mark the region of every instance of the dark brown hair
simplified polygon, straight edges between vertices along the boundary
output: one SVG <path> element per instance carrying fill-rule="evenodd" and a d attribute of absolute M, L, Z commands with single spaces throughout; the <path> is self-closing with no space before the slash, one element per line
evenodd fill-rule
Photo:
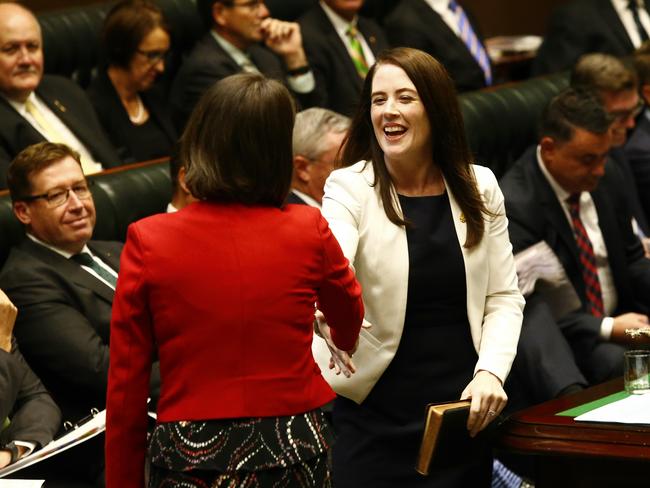
<path fill-rule="evenodd" d="M 67 157 L 71 157 L 81 165 L 79 153 L 64 144 L 48 142 L 42 142 L 27 147 L 16 156 L 9 166 L 7 174 L 7 183 L 12 201 L 18 201 L 25 197 L 30 196 L 32 189 L 30 179 L 31 175 L 42 170 L 59 161 Z"/>
<path fill-rule="evenodd" d="M 487 209 L 478 190 L 474 175 L 470 165 L 472 159 L 466 139 L 463 122 L 454 85 L 445 68 L 431 56 L 417 49 L 405 48 L 395 48 L 382 53 L 368 73 L 363 86 L 360 102 L 344 145 L 343 160 L 345 165 L 350 165 L 360 160 L 369 160 L 373 166 L 375 177 L 384 209 L 389 219 L 396 225 L 408 225 L 395 206 L 396 192 L 384 160 L 384 155 L 375 137 L 370 114 L 372 85 L 375 73 L 380 65 L 389 64 L 402 68 L 413 83 L 425 108 L 431 126 L 432 142 L 432 160 L 440 169 L 450 189 L 466 218 L 467 228 L 466 248 L 471 248 L 480 242 L 484 233 L 484 215 L 493 216 Z"/>
<path fill-rule="evenodd" d="M 553 98 L 545 109 L 540 123 L 539 138 L 550 137 L 559 143 L 565 143 L 573 138 L 575 127 L 580 128 L 595 134 L 603 134 L 608 131 L 613 120 L 597 97 L 595 93 L 591 91 L 579 90 L 568 88 Z"/>
<path fill-rule="evenodd" d="M 123 68 L 127 68 L 137 51 L 140 44 L 147 35 L 157 28 L 161 28 L 170 35 L 170 30 L 163 16 L 161 9 L 154 3 L 147 0 L 125 0 L 116 4 L 109 12 L 104 22 L 101 37 L 103 46 L 108 64 Z"/>
<path fill-rule="evenodd" d="M 292 173 L 292 133 L 295 115 L 294 102 L 288 90 L 280 83 L 258 74 L 244 73 L 225 78 L 213 85 L 201 98 L 191 115 L 181 140 L 180 157 L 186 168 L 186 183 L 193 196 L 202 200 L 238 202 L 251 205 L 256 204 L 281 207 L 289 191 Z"/>

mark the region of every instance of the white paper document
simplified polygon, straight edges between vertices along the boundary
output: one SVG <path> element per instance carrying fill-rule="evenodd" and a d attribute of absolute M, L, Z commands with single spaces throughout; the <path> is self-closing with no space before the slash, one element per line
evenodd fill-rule
<path fill-rule="evenodd" d="M 41 488 L 46 480 L 0 480 L 0 488 Z"/>
<path fill-rule="evenodd" d="M 0 470 L 0 479 L 21 469 L 53 456 L 98 435 L 105 430 L 106 411 L 102 410 L 101 412 L 97 413 L 87 422 L 80 425 L 59 438 L 54 440 L 42 448 Z M 0 488 L 4 488 L 4 485 L 0 485 Z"/>
<path fill-rule="evenodd" d="M 514 257 L 520 291 L 525 297 L 536 291 L 541 295 L 548 304 L 553 316 L 557 319 L 580 308 L 581 304 L 580 300 L 562 265 L 557 256 L 545 241 L 541 241 L 517 253 Z"/>
<path fill-rule="evenodd" d="M 588 412 L 575 418 L 576 421 L 607 422 L 612 423 L 641 424 L 646 424 L 650 425 L 650 394 L 642 394 L 640 395 L 631 395 L 628 397 L 603 406 Z"/>

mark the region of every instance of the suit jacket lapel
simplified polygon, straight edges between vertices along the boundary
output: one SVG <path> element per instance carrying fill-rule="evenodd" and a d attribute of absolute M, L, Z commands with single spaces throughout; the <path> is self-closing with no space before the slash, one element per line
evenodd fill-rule
<path fill-rule="evenodd" d="M 114 296 L 114 290 L 86 271 L 78 264 L 65 258 L 59 254 L 37 243 L 26 237 L 21 245 L 22 248 L 39 259 L 56 269 L 62 274 L 66 276 L 69 280 L 77 285 L 90 290 L 111 304 Z"/>
<path fill-rule="evenodd" d="M 59 98 L 56 93 L 51 93 L 46 84 L 41 83 L 36 92 L 41 99 L 52 111 L 85 146 L 89 150 L 93 153 L 92 148 L 94 148 L 93 139 L 93 134 L 88 132 L 87 124 L 82 120 L 77 117 L 74 110 L 70 110 Z"/>
<path fill-rule="evenodd" d="M 25 147 L 41 141 L 45 141 L 45 138 L 2 97 L 0 97 L 0 103 L 3 109 L 0 115 L 5 120 L 11 131 L 11 135 L 6 139 L 16 146 L 12 149 L 16 154 Z"/>
<path fill-rule="evenodd" d="M 597 3 L 597 7 L 601 12 L 601 18 L 605 21 L 603 25 L 610 29 L 616 38 L 625 46 L 627 46 L 627 51 L 633 51 L 634 47 L 620 18 L 610 0 L 601 0 Z"/>

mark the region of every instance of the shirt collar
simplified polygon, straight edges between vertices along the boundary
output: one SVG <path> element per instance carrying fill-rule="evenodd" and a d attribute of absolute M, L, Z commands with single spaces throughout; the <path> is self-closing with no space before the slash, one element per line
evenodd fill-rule
<path fill-rule="evenodd" d="M 358 17 L 356 14 L 351 22 L 349 22 L 338 14 L 332 9 L 322 1 L 320 1 L 320 5 L 338 33 L 343 35 L 347 35 L 348 26 L 353 25 L 356 27 L 358 21 Z"/>
<path fill-rule="evenodd" d="M 251 64 L 251 61 L 248 55 L 221 36 L 213 30 L 211 30 L 211 34 L 216 41 L 229 56 L 236 62 L 238 66 L 242 67 L 248 64 Z"/>
<path fill-rule="evenodd" d="M 26 233 L 27 237 L 38 244 L 42 245 L 42 246 L 47 248 L 60 255 L 67 259 L 73 256 L 74 254 L 51 245 L 39 239 L 30 233 Z M 89 249 L 87 245 L 84 246 L 80 253 L 87 253 L 93 256 L 93 253 Z"/>
<path fill-rule="evenodd" d="M 4 97 L 9 104 L 22 116 L 24 117 L 27 112 L 26 109 L 26 104 L 28 100 L 34 105 L 38 105 L 38 103 L 35 92 L 31 92 L 27 99 L 25 102 L 16 101 L 7 97 Z"/>
<path fill-rule="evenodd" d="M 540 169 L 550 185 L 560 202 L 566 202 L 566 200 L 571 194 L 564 189 L 555 179 L 548 170 L 542 158 L 541 153 L 541 148 L 538 144 L 536 151 L 537 161 Z"/>
<path fill-rule="evenodd" d="M 290 190 L 307 204 L 312 207 L 321 208 L 321 204 L 313 198 L 310 196 L 306 194 L 295 189 Z"/>
<path fill-rule="evenodd" d="M 445 12 L 449 7 L 449 0 L 425 0 L 426 3 L 434 10 L 439 13 Z"/>

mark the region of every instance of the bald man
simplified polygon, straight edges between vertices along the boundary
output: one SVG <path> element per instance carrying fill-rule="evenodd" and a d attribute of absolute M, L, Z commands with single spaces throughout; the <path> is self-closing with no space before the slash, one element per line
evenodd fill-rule
<path fill-rule="evenodd" d="M 0 8 L 0 189 L 6 188 L 6 171 L 11 160 L 23 149 L 35 143 L 46 141 L 64 143 L 81 153 L 85 174 L 121 164 L 119 156 L 102 129 L 92 106 L 81 88 L 67 78 L 43 74 L 44 61 L 41 30 L 37 20 L 29 10 L 15 3 L 1 3 Z"/>

